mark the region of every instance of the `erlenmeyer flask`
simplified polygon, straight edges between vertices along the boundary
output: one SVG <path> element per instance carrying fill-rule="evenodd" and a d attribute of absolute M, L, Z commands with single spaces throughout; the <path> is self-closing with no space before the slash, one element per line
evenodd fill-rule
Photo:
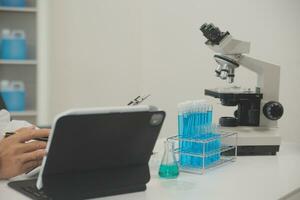
<path fill-rule="evenodd" d="M 179 175 L 179 171 L 177 163 L 174 152 L 174 143 L 172 142 L 165 141 L 164 144 L 164 153 L 161 164 L 159 170 L 159 176 L 163 178 L 175 178 Z"/>

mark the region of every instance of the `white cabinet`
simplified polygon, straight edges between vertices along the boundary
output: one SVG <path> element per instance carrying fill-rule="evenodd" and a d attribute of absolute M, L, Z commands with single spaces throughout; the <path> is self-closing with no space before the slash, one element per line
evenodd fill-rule
<path fill-rule="evenodd" d="M 26 60 L 8 60 L 0 59 L 0 80 L 20 80 L 25 83 L 26 95 L 26 111 L 22 112 L 12 112 L 11 114 L 13 119 L 23 119 L 35 124 L 44 124 L 49 123 L 45 120 L 47 117 L 47 101 L 41 103 L 41 99 L 47 99 L 48 90 L 47 85 L 48 85 L 47 80 L 47 59 L 48 45 L 47 30 L 48 24 L 46 0 L 26 0 L 26 7 L 10 7 L 0 6 L 0 31 L 7 28 L 10 29 L 24 30 L 26 34 L 28 51 Z"/>

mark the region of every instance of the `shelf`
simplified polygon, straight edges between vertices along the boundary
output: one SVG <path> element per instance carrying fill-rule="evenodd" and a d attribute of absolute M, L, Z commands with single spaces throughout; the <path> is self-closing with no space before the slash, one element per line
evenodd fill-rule
<path fill-rule="evenodd" d="M 6 60 L 0 59 L 0 64 L 11 65 L 36 65 L 37 63 L 37 61 L 35 60 Z"/>
<path fill-rule="evenodd" d="M 35 117 L 37 114 L 38 113 L 34 110 L 26 110 L 28 111 L 14 112 L 10 112 L 11 116 L 14 117 Z"/>
<path fill-rule="evenodd" d="M 37 9 L 34 7 L 10 7 L 0 6 L 0 12 L 13 12 L 28 13 L 33 13 L 37 12 Z"/>

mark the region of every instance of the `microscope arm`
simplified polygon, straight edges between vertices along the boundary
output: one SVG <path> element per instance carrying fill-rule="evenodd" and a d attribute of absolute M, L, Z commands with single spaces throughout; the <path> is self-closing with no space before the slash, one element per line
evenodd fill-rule
<path fill-rule="evenodd" d="M 257 87 L 260 88 L 260 92 L 263 93 L 262 105 L 266 104 L 267 102 L 276 101 L 276 103 L 279 99 L 279 92 L 280 72 L 280 68 L 279 66 L 264 62 L 247 56 L 241 55 L 238 61 L 239 64 L 256 73 L 257 75 Z M 264 127 L 277 127 L 277 119 L 276 121 L 272 120 L 268 120 L 263 113 L 263 109 L 261 109 L 261 113 L 260 126 Z"/>
<path fill-rule="evenodd" d="M 264 101 L 278 101 L 279 97 L 279 93 L 280 73 L 280 67 L 276 65 L 275 65 L 265 62 L 243 55 L 241 55 L 238 61 L 239 64 L 256 73 L 257 75 L 257 85 L 260 89 L 261 93 L 263 93 L 264 98 L 263 96 Z"/>

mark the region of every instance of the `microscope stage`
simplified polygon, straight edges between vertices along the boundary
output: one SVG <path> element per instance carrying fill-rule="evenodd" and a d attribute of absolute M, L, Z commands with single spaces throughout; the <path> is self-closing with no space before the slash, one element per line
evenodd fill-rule
<path fill-rule="evenodd" d="M 260 98 L 262 98 L 262 93 L 258 93 L 250 90 L 242 89 L 238 87 L 231 87 L 229 88 L 221 88 L 209 89 L 205 89 L 205 95 L 211 96 L 216 98 L 220 98 L 221 99 L 230 97 L 231 98 L 233 96 L 243 96 L 247 97 L 252 96 L 256 96 Z"/>
<path fill-rule="evenodd" d="M 249 88 L 244 88 L 237 86 L 232 86 L 230 87 L 224 87 L 220 88 L 208 89 L 207 90 L 214 93 L 221 93 L 225 94 L 223 93 L 236 94 L 250 94 L 257 93 L 253 91 Z"/>

